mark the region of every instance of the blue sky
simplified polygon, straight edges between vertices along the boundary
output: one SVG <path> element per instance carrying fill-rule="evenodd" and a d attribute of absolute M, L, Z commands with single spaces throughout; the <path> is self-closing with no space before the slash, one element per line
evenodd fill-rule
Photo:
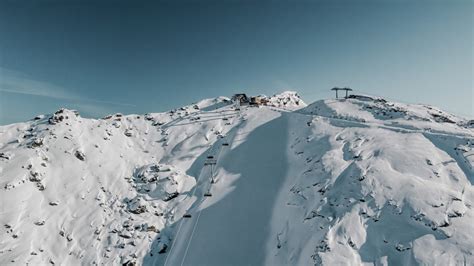
<path fill-rule="evenodd" d="M 50 113 L 61 107 L 77 109 L 86 117 L 98 117 L 112 112 L 139 113 L 163 111 L 209 97 L 226 96 L 242 91 L 251 94 L 271 94 L 289 89 L 298 90 L 306 102 L 333 96 L 329 89 L 335 86 L 350 86 L 357 92 L 376 95 L 403 102 L 432 104 L 465 117 L 474 117 L 473 54 L 473 1 L 384 0 L 375 1 L 131 1 L 27 0 L 23 1 L 0 0 L 0 125 L 27 120 L 37 114 Z"/>

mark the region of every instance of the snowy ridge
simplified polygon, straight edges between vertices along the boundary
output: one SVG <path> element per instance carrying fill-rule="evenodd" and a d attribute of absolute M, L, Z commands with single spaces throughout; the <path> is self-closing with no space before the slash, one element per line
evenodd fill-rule
<path fill-rule="evenodd" d="M 330 100 L 320 100 L 298 111 L 302 113 L 352 121 L 381 124 L 409 129 L 422 129 L 430 131 L 434 130 L 458 132 L 462 131 L 466 128 L 470 128 L 471 121 L 457 117 L 432 106 L 416 104 L 407 104 L 391 102 L 381 98 L 367 96 L 351 95 L 350 99 Z"/>
<path fill-rule="evenodd" d="M 383 265 L 388 264 L 429 265 L 469 264 L 474 261 L 474 211 L 474 132 L 471 122 L 430 106 L 401 104 L 367 96 L 354 96 L 349 99 L 318 101 L 307 106 L 294 91 L 269 97 L 270 106 L 236 108 L 227 97 L 208 99 L 167 112 L 136 115 L 113 114 L 102 119 L 84 119 L 75 111 L 63 109 L 51 115 L 38 116 L 34 120 L 0 127 L 0 180 L 2 205 L 0 219 L 0 265 L 30 264 L 93 265 L 125 264 L 164 265 L 221 265 L 226 264 L 305 265 L 318 264 Z"/>
<path fill-rule="evenodd" d="M 306 104 L 301 98 L 296 91 L 285 91 L 281 93 L 273 95 L 273 96 L 268 98 L 269 103 L 274 106 L 277 107 L 283 107 L 288 109 L 295 110 L 306 106 Z"/>

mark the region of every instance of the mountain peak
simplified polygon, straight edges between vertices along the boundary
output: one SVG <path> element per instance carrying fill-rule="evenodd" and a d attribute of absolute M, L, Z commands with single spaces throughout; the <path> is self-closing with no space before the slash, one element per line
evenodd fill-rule
<path fill-rule="evenodd" d="M 295 91 L 283 91 L 283 92 L 276 94 L 272 95 L 274 96 L 269 97 L 269 102 L 273 105 L 279 107 L 284 107 L 292 109 L 298 109 L 306 106 L 306 104 L 301 98 L 299 94 Z"/>
<path fill-rule="evenodd" d="M 296 92 L 288 91 L 241 106 L 224 97 L 212 98 L 166 112 L 141 115 L 112 115 L 99 119 L 82 118 L 73 110 L 62 109 L 49 116 L 41 116 L 32 121 L 0 127 L 0 180 L 3 209 L 0 221 L 3 225 L 0 264 L 28 264 L 40 265 L 59 263 L 70 265 L 91 264 L 195 265 L 260 264 L 264 261 L 269 265 L 402 264 L 408 260 L 418 264 L 462 264 L 466 261 L 474 261 L 472 232 L 474 223 L 474 130 L 464 120 L 431 106 L 396 103 L 379 98 L 358 95 L 343 99 L 320 100 L 307 106 Z"/>

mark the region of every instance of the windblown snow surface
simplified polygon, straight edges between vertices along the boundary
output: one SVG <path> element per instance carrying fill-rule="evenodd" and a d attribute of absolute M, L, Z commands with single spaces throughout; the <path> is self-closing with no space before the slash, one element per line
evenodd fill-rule
<path fill-rule="evenodd" d="M 0 126 L 0 172 L 1 198 L 0 265 L 286 265 L 474 265 L 474 171 L 474 123 L 429 106 L 400 104 L 365 96 L 355 96 L 349 99 L 322 100 L 306 106 L 295 92 L 286 92 L 271 98 L 271 106 L 237 108 L 225 97 L 206 100 L 168 112 L 143 115 L 114 115 L 101 119 L 82 119 L 77 112 L 63 109 L 51 115 L 39 116 L 29 122 Z"/>

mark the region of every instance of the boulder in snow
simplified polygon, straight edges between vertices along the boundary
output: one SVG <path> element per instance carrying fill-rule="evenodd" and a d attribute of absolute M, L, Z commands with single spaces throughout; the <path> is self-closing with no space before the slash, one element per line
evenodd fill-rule
<path fill-rule="evenodd" d="M 35 148 L 43 146 L 44 139 L 39 137 L 38 137 L 36 138 L 35 138 L 30 142 L 29 147 L 31 148 Z"/>
<path fill-rule="evenodd" d="M 86 160 L 85 159 L 85 154 L 81 151 L 80 150 L 76 150 L 74 155 L 75 155 L 76 158 L 82 161 Z"/>
<path fill-rule="evenodd" d="M 126 135 L 124 136 L 131 137 L 133 136 L 133 130 L 131 129 L 126 129 L 124 133 Z"/>
<path fill-rule="evenodd" d="M 140 198 L 137 197 L 128 202 L 128 211 L 135 214 L 139 214 L 143 213 L 147 211 L 147 208 L 144 201 Z"/>
<path fill-rule="evenodd" d="M 11 153 L 7 152 L 0 152 L 0 159 L 10 160 L 13 156 Z"/>

